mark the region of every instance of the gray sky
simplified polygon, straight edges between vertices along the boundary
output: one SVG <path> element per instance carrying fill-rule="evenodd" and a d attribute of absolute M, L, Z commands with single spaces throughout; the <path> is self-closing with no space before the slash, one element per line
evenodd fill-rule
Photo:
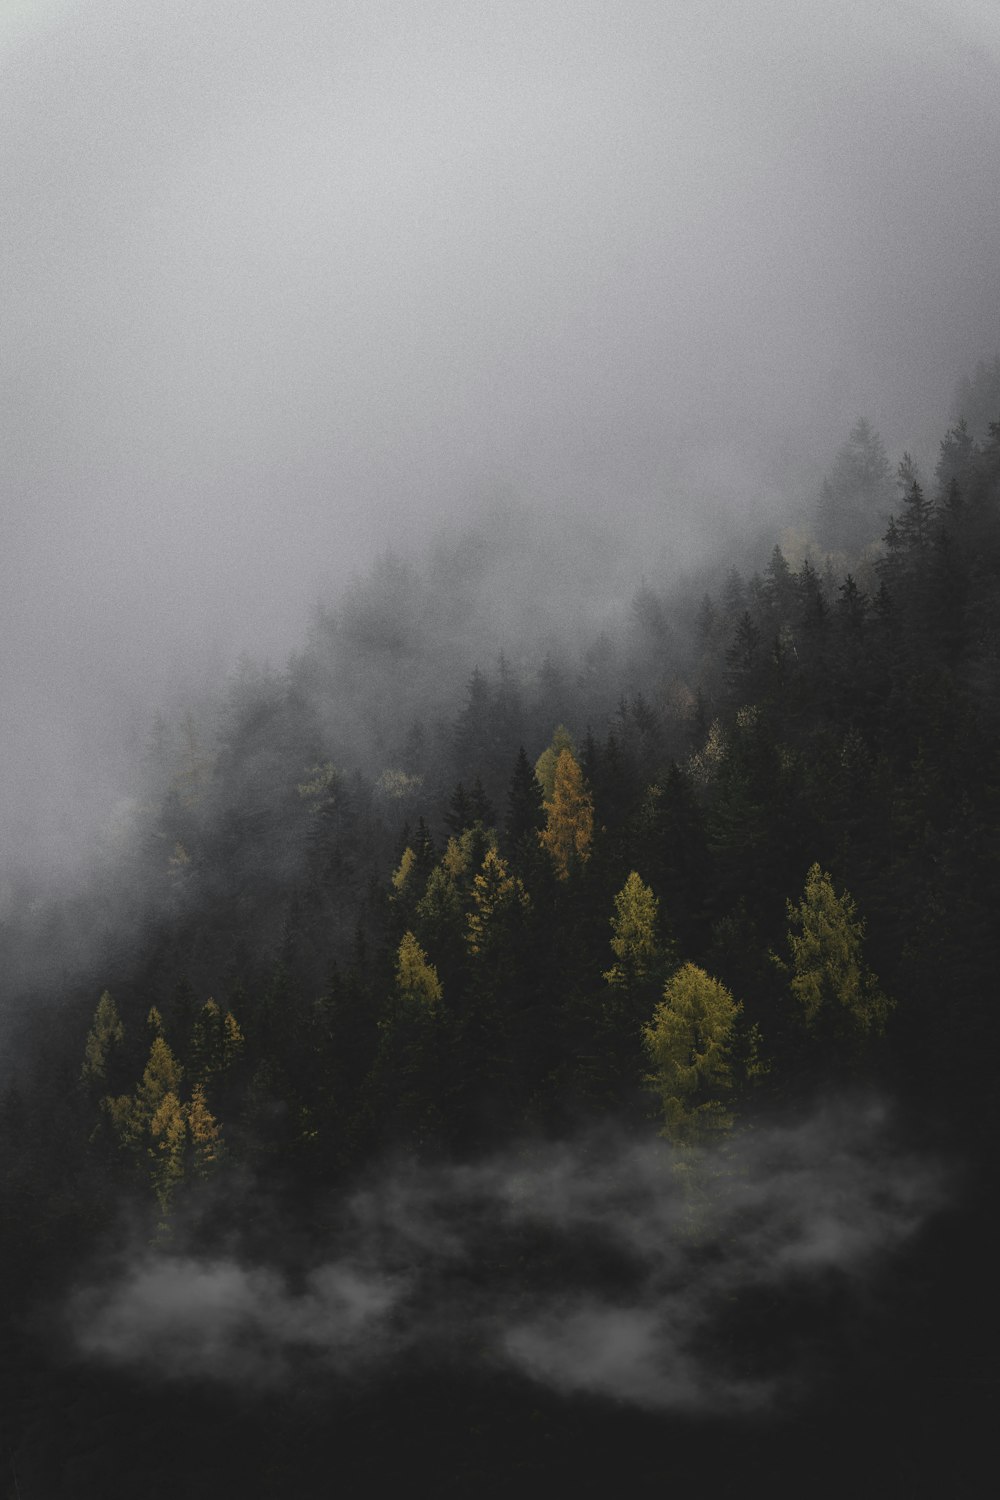
<path fill-rule="evenodd" d="M 893 454 L 940 434 L 956 377 L 1000 347 L 1000 9 L 989 0 L 501 0 L 384 0 L 157 0 L 4 0 L 0 7 L 0 370 L 5 408 L 0 567 L 0 844 L 62 851 L 94 789 L 114 784 L 117 749 L 177 673 L 231 661 L 242 647 L 280 659 L 300 638 L 310 600 L 376 551 L 505 496 L 597 515 L 619 506 L 632 529 L 691 554 L 718 505 L 762 511 L 808 486 L 860 412 L 876 424 Z"/>

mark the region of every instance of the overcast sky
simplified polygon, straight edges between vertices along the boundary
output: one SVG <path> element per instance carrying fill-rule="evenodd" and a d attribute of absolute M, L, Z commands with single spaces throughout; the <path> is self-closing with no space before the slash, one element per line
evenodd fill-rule
<path fill-rule="evenodd" d="M 310 600 L 377 551 L 504 496 L 598 515 L 620 507 L 637 532 L 657 514 L 663 539 L 693 550 L 717 504 L 761 511 L 811 481 L 860 412 L 876 424 L 893 454 L 942 429 L 956 377 L 1000 346 L 1000 7 L 987 0 L 409 0 L 157 0 L 4 0 L 0 7 L 0 370 L 5 408 L 0 565 L 0 839 L 16 850 L 40 843 L 114 761 L 114 748 L 184 663 L 229 662 L 243 646 L 279 661 L 301 636 Z"/>

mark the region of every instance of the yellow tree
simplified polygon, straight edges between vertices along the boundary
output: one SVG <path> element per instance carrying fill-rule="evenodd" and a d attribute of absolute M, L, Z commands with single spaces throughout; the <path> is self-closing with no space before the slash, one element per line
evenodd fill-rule
<path fill-rule="evenodd" d="M 442 989 L 435 967 L 429 963 L 426 955 L 412 932 L 408 931 L 403 936 L 397 953 L 396 976 L 396 988 L 398 996 L 406 1007 L 418 1007 L 427 1011 L 432 1010 L 441 997 Z"/>
<path fill-rule="evenodd" d="M 154 1118 L 166 1094 L 172 1094 L 179 1098 L 183 1071 L 163 1035 L 156 1035 L 153 1040 L 142 1080 L 136 1094 L 137 1110 L 143 1122 L 147 1124 Z"/>
<path fill-rule="evenodd" d="M 521 880 L 510 873 L 507 863 L 495 848 L 489 848 L 473 883 L 472 891 L 474 906 L 467 916 L 467 939 L 470 953 L 477 956 L 490 952 L 502 942 L 512 923 L 524 916 L 530 908 L 530 898 Z"/>
<path fill-rule="evenodd" d="M 169 1090 L 162 1097 L 149 1123 L 150 1144 L 148 1148 L 153 1189 L 164 1218 L 168 1215 L 174 1195 L 184 1177 L 187 1133 L 185 1110 L 175 1092 Z"/>
<path fill-rule="evenodd" d="M 230 1010 L 223 1014 L 217 1002 L 211 997 L 205 1002 L 192 1027 L 190 1053 L 192 1082 L 207 1084 L 227 1071 L 237 1061 L 243 1050 L 244 1038 L 238 1023 Z"/>
<path fill-rule="evenodd" d="M 594 816 L 593 801 L 586 787 L 582 771 L 571 750 L 563 749 L 557 758 L 551 799 L 545 802 L 546 825 L 539 835 L 542 844 L 552 858 L 558 878 L 565 881 L 589 859 L 593 836 Z"/>
<path fill-rule="evenodd" d="M 242 1054 L 245 1044 L 245 1038 L 237 1020 L 231 1011 L 227 1011 L 223 1021 L 223 1068 L 228 1069 L 236 1063 Z"/>
<path fill-rule="evenodd" d="M 632 871 L 614 899 L 615 913 L 611 921 L 613 932 L 611 947 L 617 961 L 603 976 L 611 987 L 625 989 L 640 985 L 654 975 L 662 960 L 662 948 L 658 938 L 658 902 L 651 888 L 645 885 L 636 871 Z"/>
<path fill-rule="evenodd" d="M 660 1096 L 664 1119 L 663 1134 L 677 1144 L 695 1144 L 722 1135 L 732 1127 L 732 1115 L 725 1101 L 733 1086 L 730 1051 L 734 1025 L 741 1008 L 726 987 L 691 962 L 682 966 L 667 983 L 650 1022 L 643 1029 L 644 1044 L 652 1069 L 648 1081 Z"/>
<path fill-rule="evenodd" d="M 892 1004 L 880 989 L 877 977 L 865 967 L 861 956 L 866 923 L 858 918 L 854 900 L 845 890 L 839 897 L 835 894 L 831 876 L 814 863 L 807 874 L 803 899 L 799 904 L 786 903 L 790 925 L 787 936 L 791 957 L 789 986 L 809 1026 L 815 1027 L 823 1015 L 835 1030 L 842 1030 L 845 1021 L 852 1032 L 881 1034 Z"/>
<path fill-rule="evenodd" d="M 573 753 L 573 742 L 567 730 L 560 724 L 555 729 L 551 743 L 542 753 L 535 765 L 535 775 L 542 788 L 543 799 L 547 802 L 551 800 L 554 792 L 556 769 L 559 756 L 565 749 Z"/>
<path fill-rule="evenodd" d="M 406 887 L 414 868 L 416 857 L 413 849 L 408 845 L 404 850 L 398 867 L 391 877 L 391 882 L 397 894 L 402 894 Z"/>
<path fill-rule="evenodd" d="M 208 1105 L 203 1085 L 197 1082 L 193 1087 L 191 1100 L 186 1111 L 187 1123 L 194 1155 L 194 1168 L 196 1175 L 203 1178 L 207 1176 L 222 1154 L 221 1130 Z"/>
<path fill-rule="evenodd" d="M 105 990 L 100 997 L 85 1044 L 82 1077 L 84 1082 L 95 1089 L 105 1086 L 107 1081 L 107 1064 L 112 1051 L 120 1045 L 124 1038 L 124 1029 L 114 1002 L 109 992 Z"/>

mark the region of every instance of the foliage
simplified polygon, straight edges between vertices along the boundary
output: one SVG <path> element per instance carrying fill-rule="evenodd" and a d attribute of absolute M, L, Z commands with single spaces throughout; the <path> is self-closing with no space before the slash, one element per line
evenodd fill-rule
<path fill-rule="evenodd" d="M 108 1061 L 113 1049 L 119 1048 L 124 1038 L 124 1029 L 114 1002 L 109 992 L 105 989 L 100 997 L 91 1027 L 86 1038 L 82 1074 L 83 1081 L 94 1089 L 106 1085 Z"/>
<path fill-rule="evenodd" d="M 731 1059 L 734 1024 L 742 1009 L 724 985 L 691 962 L 679 968 L 665 986 L 663 996 L 642 1034 L 650 1066 L 649 1085 L 659 1094 L 664 1118 L 663 1134 L 677 1144 L 694 1144 L 713 1139 L 730 1129 L 734 1120 L 728 1100 L 733 1086 Z"/>
<path fill-rule="evenodd" d="M 627 987 L 644 981 L 656 968 L 661 958 L 661 947 L 658 935 L 658 902 L 651 889 L 643 883 L 637 872 L 632 870 L 614 900 L 615 914 L 612 920 L 613 935 L 611 945 L 617 961 L 603 976 L 613 987 Z"/>
<path fill-rule="evenodd" d="M 571 750 L 567 748 L 560 751 L 556 761 L 552 795 L 545 803 L 546 825 L 538 837 L 551 857 L 559 879 L 566 880 L 583 866 L 590 857 L 594 826 L 593 801 L 586 787 L 581 769 Z"/>
<path fill-rule="evenodd" d="M 403 936 L 398 949 L 396 968 L 396 991 L 405 1006 L 418 1006 L 431 1010 L 441 998 L 442 990 L 436 969 L 428 961 L 426 956 L 412 932 L 407 931 Z"/>
<path fill-rule="evenodd" d="M 807 873 L 803 898 L 797 905 L 787 902 L 789 925 L 787 939 L 791 957 L 789 986 L 808 1024 L 815 1027 L 822 1014 L 833 1013 L 848 1018 L 851 1026 L 862 1032 L 882 1032 L 892 1004 L 880 990 L 877 977 L 864 966 L 861 954 L 866 924 L 856 914 L 856 904 L 846 891 L 836 896 L 831 877 L 815 862 Z"/>

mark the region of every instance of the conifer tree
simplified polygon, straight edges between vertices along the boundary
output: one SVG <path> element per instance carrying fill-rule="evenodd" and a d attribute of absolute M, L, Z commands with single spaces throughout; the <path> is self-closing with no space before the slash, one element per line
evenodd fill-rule
<path fill-rule="evenodd" d="M 560 754 L 565 750 L 573 752 L 573 742 L 566 728 L 560 723 L 554 731 L 550 744 L 542 753 L 535 765 L 535 774 L 542 789 L 543 801 L 550 802 L 554 794 L 556 769 Z"/>
<path fill-rule="evenodd" d="M 537 834 L 544 826 L 545 820 L 542 785 L 536 773 L 532 768 L 522 744 L 519 749 L 516 764 L 510 781 L 508 795 L 508 811 L 505 826 L 505 835 L 510 847 L 517 847 L 527 840 L 537 842 Z"/>
<path fill-rule="evenodd" d="M 453 835 L 458 836 L 475 821 L 469 794 L 460 780 L 453 789 L 443 820 L 446 826 Z"/>
<path fill-rule="evenodd" d="M 407 845 L 404 849 L 398 866 L 391 877 L 391 883 L 397 895 L 402 895 L 406 890 L 415 867 L 416 859 L 413 848 Z"/>
<path fill-rule="evenodd" d="M 245 1045 L 245 1037 L 237 1020 L 232 1011 L 227 1011 L 223 1020 L 223 1034 L 222 1059 L 224 1071 L 233 1067 L 242 1055 Z"/>
<path fill-rule="evenodd" d="M 161 1099 L 149 1123 L 150 1144 L 147 1151 L 150 1159 L 152 1186 L 164 1219 L 169 1213 L 175 1193 L 183 1180 L 185 1168 L 186 1126 L 185 1112 L 175 1092 L 167 1091 Z"/>
<path fill-rule="evenodd" d="M 441 998 L 442 989 L 435 967 L 429 963 L 426 955 L 412 932 L 407 931 L 403 936 L 397 952 L 396 973 L 396 992 L 405 1007 L 421 1007 L 426 1010 L 431 1010 Z"/>
<path fill-rule="evenodd" d="M 803 898 L 797 905 L 787 902 L 789 925 L 787 939 L 791 957 L 789 986 L 809 1027 L 815 1027 L 823 1017 L 833 1031 L 851 1030 L 864 1033 L 880 1033 L 884 1028 L 892 1004 L 880 989 L 877 977 L 865 967 L 861 954 L 866 924 L 858 918 L 854 899 L 845 891 L 838 897 L 835 893 L 831 876 L 814 863 L 807 873 Z"/>
<path fill-rule="evenodd" d="M 664 1118 L 663 1134 L 676 1144 L 687 1145 L 708 1141 L 730 1130 L 733 1116 L 726 1100 L 732 1088 L 731 1048 L 735 1021 L 742 1009 L 725 986 L 695 965 L 688 962 L 671 977 L 643 1035 L 646 1052 L 652 1069 L 648 1083 L 659 1094 Z"/>
<path fill-rule="evenodd" d="M 654 974 L 662 958 L 662 951 L 658 936 L 658 902 L 652 890 L 644 884 L 636 871 L 631 871 L 622 889 L 614 897 L 615 914 L 612 920 L 613 936 L 610 943 L 617 961 L 603 976 L 613 988 L 630 989 L 642 984 Z"/>
<path fill-rule="evenodd" d="M 914 478 L 905 493 L 903 512 L 898 523 L 899 531 L 905 546 L 909 553 L 922 554 L 929 550 L 932 538 L 933 516 L 933 507 L 918 480 Z"/>
<path fill-rule="evenodd" d="M 136 1094 L 136 1103 L 139 1117 L 145 1124 L 152 1120 L 167 1093 L 179 1097 L 183 1071 L 163 1036 L 159 1035 L 154 1037 L 142 1079 Z"/>
<path fill-rule="evenodd" d="M 501 948 L 513 925 L 523 918 L 531 906 L 530 899 L 520 879 L 511 874 L 507 863 L 496 849 L 491 848 L 487 852 L 480 870 L 473 882 L 474 907 L 467 917 L 468 928 L 467 939 L 470 953 L 480 957 Z"/>
<path fill-rule="evenodd" d="M 552 796 L 546 803 L 546 826 L 539 836 L 542 844 L 550 855 L 559 879 L 566 880 L 584 865 L 590 856 L 594 825 L 593 801 L 585 785 L 581 769 L 571 750 L 563 749 L 557 757 Z"/>
<path fill-rule="evenodd" d="M 211 996 L 205 1003 L 195 1020 L 192 1030 L 191 1053 L 191 1076 L 195 1082 L 204 1084 L 220 1072 L 223 1064 L 223 1018 L 217 1002 Z"/>
<path fill-rule="evenodd" d="M 108 1063 L 112 1052 L 120 1046 L 124 1038 L 124 1028 L 113 999 L 106 989 L 100 997 L 91 1027 L 86 1038 L 82 1071 L 83 1081 L 92 1088 L 106 1088 Z"/>
<path fill-rule="evenodd" d="M 220 1127 L 209 1108 L 204 1087 L 200 1082 L 193 1087 L 191 1100 L 186 1112 L 193 1154 L 194 1173 L 201 1178 L 207 1177 L 222 1155 L 222 1135 Z"/>

